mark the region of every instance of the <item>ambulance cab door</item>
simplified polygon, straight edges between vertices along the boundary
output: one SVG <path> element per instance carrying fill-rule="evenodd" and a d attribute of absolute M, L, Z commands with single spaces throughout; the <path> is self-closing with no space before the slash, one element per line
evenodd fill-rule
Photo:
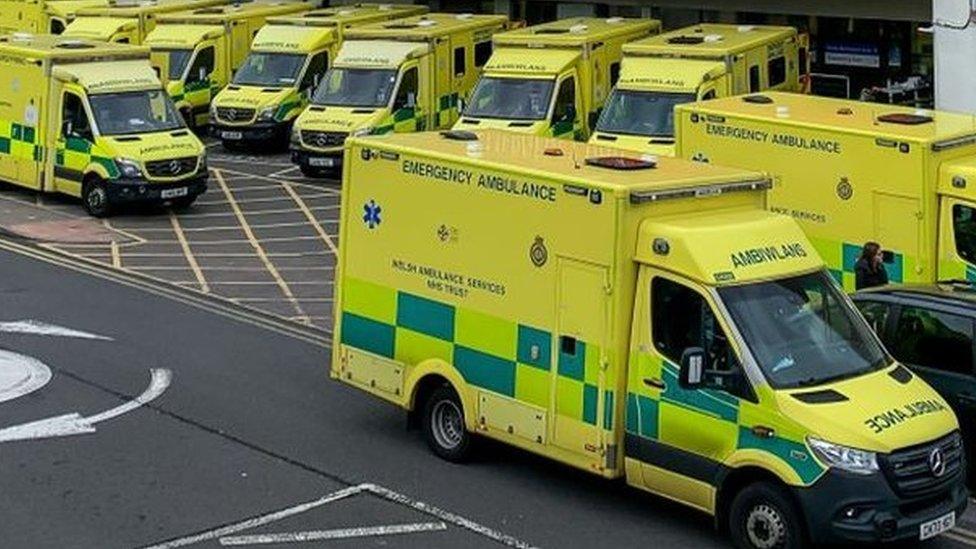
<path fill-rule="evenodd" d="M 211 99 L 217 93 L 213 89 L 214 74 L 218 57 L 217 44 L 212 41 L 205 41 L 195 51 L 185 79 L 184 94 L 189 111 L 181 113 L 189 126 L 194 127 L 199 124 L 205 124 L 208 118 L 208 109 Z"/>
<path fill-rule="evenodd" d="M 739 433 L 739 403 L 751 397 L 751 389 L 712 298 L 698 285 L 674 274 L 642 266 L 638 304 L 643 304 L 635 324 L 640 333 L 631 334 L 637 343 L 629 374 L 625 450 L 629 481 L 706 511 L 711 511 L 714 504 L 714 486 L 723 462 L 736 449 Z M 726 390 L 684 388 L 679 381 L 681 363 L 686 353 L 704 353 L 707 371 L 721 373 L 729 382 Z"/>
<path fill-rule="evenodd" d="M 83 176 L 90 159 L 90 155 L 94 142 L 92 119 L 85 97 L 81 89 L 73 86 L 64 86 L 56 96 L 58 108 L 56 118 L 57 124 L 53 129 L 57 132 L 53 170 L 54 174 L 54 190 L 74 196 L 80 196 Z"/>
<path fill-rule="evenodd" d="M 392 105 L 393 131 L 398 133 L 403 132 L 411 132 L 424 129 L 425 124 L 423 123 L 424 109 L 420 101 L 421 83 L 421 75 L 420 64 L 416 61 L 406 63 L 402 66 L 395 96 Z"/>
<path fill-rule="evenodd" d="M 612 393 L 607 391 L 606 369 L 608 365 L 609 323 L 608 318 L 610 307 L 608 272 L 606 267 L 560 256 L 558 260 L 557 309 L 557 327 L 555 337 L 554 402 L 553 443 L 557 446 L 589 458 L 594 466 L 603 466 L 605 461 L 603 441 L 606 430 L 612 428 Z"/>
<path fill-rule="evenodd" d="M 939 262 L 937 280 L 963 280 L 976 281 L 976 203 L 962 200 L 957 198 L 940 195 L 938 253 Z"/>
<path fill-rule="evenodd" d="M 580 87 L 575 71 L 560 76 L 556 83 L 550 121 L 550 135 L 557 138 L 572 139 L 585 139 L 585 133 L 581 123 L 582 109 L 580 98 Z"/>

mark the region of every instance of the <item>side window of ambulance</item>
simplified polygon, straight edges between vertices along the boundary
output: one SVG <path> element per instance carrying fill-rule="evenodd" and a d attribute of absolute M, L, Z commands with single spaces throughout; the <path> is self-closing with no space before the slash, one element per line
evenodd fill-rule
<path fill-rule="evenodd" d="M 198 52 L 190 69 L 187 75 L 187 82 L 197 82 L 205 80 L 214 70 L 215 58 L 214 46 L 208 46 Z"/>
<path fill-rule="evenodd" d="M 312 57 L 305 72 L 299 89 L 303 91 L 311 89 L 320 82 L 328 67 L 328 52 L 322 51 Z"/>
<path fill-rule="evenodd" d="M 779 86 L 786 82 L 787 74 L 786 57 L 780 56 L 769 60 L 767 68 L 769 83 L 769 88 Z"/>
<path fill-rule="evenodd" d="M 616 62 L 611 64 L 610 63 L 609 71 L 610 83 L 610 87 L 614 87 L 619 79 L 620 75 L 621 62 Z"/>
<path fill-rule="evenodd" d="M 492 53 L 492 42 L 489 40 L 475 44 L 474 53 L 474 64 L 476 68 L 481 68 L 487 63 Z"/>
<path fill-rule="evenodd" d="M 686 349 L 696 347 L 704 349 L 708 363 L 705 368 L 715 371 L 730 371 L 738 369 L 738 361 L 721 326 L 706 300 L 697 292 L 685 286 L 664 278 L 657 277 L 652 280 L 652 335 L 655 348 L 665 358 L 677 366 L 681 363 L 681 358 Z"/>
<path fill-rule="evenodd" d="M 556 97 L 553 114 L 553 122 L 573 120 L 576 114 L 575 109 L 575 100 L 576 96 L 575 85 L 575 79 L 572 77 L 568 77 L 561 82 Z"/>
<path fill-rule="evenodd" d="M 466 72 L 466 48 L 462 46 L 454 49 L 453 69 L 455 77 L 462 77 Z"/>
<path fill-rule="evenodd" d="M 62 136 L 66 138 L 71 137 L 85 139 L 89 141 L 94 141 L 93 137 L 90 122 L 82 100 L 78 95 L 69 92 L 64 94 L 63 98 L 62 113 Z"/>
<path fill-rule="evenodd" d="M 401 109 L 408 108 L 414 108 L 416 104 L 416 99 L 418 92 L 418 71 L 417 67 L 412 67 L 403 73 L 401 80 L 393 106 L 394 112 Z"/>
<path fill-rule="evenodd" d="M 760 68 L 757 64 L 749 68 L 749 93 L 755 93 L 761 91 L 761 79 Z"/>
<path fill-rule="evenodd" d="M 716 98 L 717 94 L 716 90 L 714 88 L 707 91 L 702 95 L 701 100 L 704 101 L 710 100 Z"/>
<path fill-rule="evenodd" d="M 60 35 L 64 32 L 65 28 L 64 22 L 56 19 L 52 19 L 50 25 L 50 34 L 56 35 Z"/>
<path fill-rule="evenodd" d="M 972 319 L 964 316 L 909 306 L 902 306 L 890 347 L 891 352 L 897 360 L 909 364 L 954 373 L 971 375 L 973 371 L 973 349 L 974 327 Z"/>

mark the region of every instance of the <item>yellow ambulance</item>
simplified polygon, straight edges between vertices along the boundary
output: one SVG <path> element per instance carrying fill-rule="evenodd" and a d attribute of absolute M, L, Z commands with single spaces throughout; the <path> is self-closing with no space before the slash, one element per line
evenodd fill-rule
<path fill-rule="evenodd" d="M 191 128 L 209 123 L 209 109 L 212 98 L 223 88 L 241 65 L 250 49 L 251 41 L 269 17 L 292 14 L 310 10 L 314 4 L 307 2 L 278 0 L 258 1 L 248 3 L 206 7 L 188 11 L 161 15 L 157 19 L 156 27 L 147 36 L 145 42 L 152 50 L 152 63 L 181 114 Z"/>
<path fill-rule="evenodd" d="M 292 159 L 308 177 L 341 171 L 343 143 L 347 136 L 419 131 L 448 128 L 458 119 L 458 103 L 469 94 L 491 52 L 491 36 L 506 29 L 508 18 L 501 15 L 436 14 L 365 26 L 349 31 L 333 66 L 312 97 L 311 105 L 297 118 L 291 138 Z"/>
<path fill-rule="evenodd" d="M 770 208 L 796 218 L 845 289 L 854 290 L 854 267 L 864 242 L 875 241 L 882 245 L 886 271 L 892 282 L 930 282 L 955 279 L 976 280 L 976 120 L 973 116 L 785 93 L 763 93 L 680 106 L 677 116 L 677 154 L 684 158 L 770 172 L 778 182 L 770 196 Z"/>
<path fill-rule="evenodd" d="M 66 37 L 130 44 L 142 44 L 146 36 L 155 28 L 157 14 L 181 11 L 224 4 L 229 0 L 109 0 L 107 5 L 79 9 L 74 20 L 68 24 L 63 33 Z"/>
<path fill-rule="evenodd" d="M 741 548 L 800 547 L 805 542 L 866 542 L 930 538 L 950 528 L 967 506 L 961 441 L 955 416 L 937 393 L 888 354 L 824 268 L 823 262 L 794 220 L 764 210 L 769 180 L 760 173 L 666 158 L 653 162 L 601 147 L 497 131 L 389 135 L 349 139 L 343 186 L 332 377 L 410 411 L 436 455 L 462 461 L 472 450 L 473 434 L 496 439 L 607 478 L 625 478 L 627 483 L 711 514 Z"/>
<path fill-rule="evenodd" d="M 151 67 L 147 48 L 70 39 L 52 35 L 17 34 L 0 37 L 0 89 L 8 90 L 0 104 L 0 180 L 46 193 L 61 193 L 80 198 L 88 212 L 95 216 L 107 216 L 119 205 L 136 202 L 169 202 L 176 207 L 188 207 L 206 188 L 208 174 L 204 146 L 185 126 Z"/>
<path fill-rule="evenodd" d="M 495 50 L 484 69 L 484 73 L 454 128 L 466 130 L 497 128 L 528 134 L 583 140 L 588 137 L 621 69 L 622 46 L 626 43 L 660 32 L 661 22 L 651 19 L 627 19 L 617 17 L 609 19 L 589 18 L 572 18 L 518 29 L 496 35 L 493 40 Z"/>
<path fill-rule="evenodd" d="M 357 5 L 316 10 L 296 16 L 270 18 L 253 40 L 250 52 L 230 83 L 211 102 L 210 120 L 225 147 L 234 148 L 250 144 L 270 142 L 281 147 L 287 146 L 292 124 L 308 103 L 309 98 L 331 64 L 348 30 L 371 23 L 392 20 L 428 12 L 425 6 L 376 4 Z"/>
<path fill-rule="evenodd" d="M 766 90 L 801 91 L 801 79 L 808 71 L 806 65 L 807 53 L 796 30 L 792 27 L 715 24 L 700 24 L 651 37 L 624 45 L 620 77 L 597 123 L 591 142 L 647 153 L 670 156 L 674 154 L 674 106 L 678 104 Z"/>
<path fill-rule="evenodd" d="M 65 28 L 74 18 L 79 9 L 106 5 L 109 0 L 0 0 L 0 34 L 23 32 L 35 34 L 61 34 Z"/>

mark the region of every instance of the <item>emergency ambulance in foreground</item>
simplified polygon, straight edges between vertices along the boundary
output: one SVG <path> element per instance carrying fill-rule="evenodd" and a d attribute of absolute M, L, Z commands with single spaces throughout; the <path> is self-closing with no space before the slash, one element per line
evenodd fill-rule
<path fill-rule="evenodd" d="M 208 175 L 204 146 L 185 126 L 151 67 L 147 48 L 74 40 L 51 35 L 12 35 L 0 37 L 0 89 L 11 90 L 0 103 L 0 180 L 43 192 L 57 192 L 81 198 L 89 214 L 103 217 L 125 202 L 170 202 L 177 207 L 187 207 L 206 187 Z"/>
<path fill-rule="evenodd" d="M 36 34 L 61 34 L 65 28 L 74 18 L 78 10 L 83 8 L 106 5 L 108 0 L 0 0 L 0 34 L 22 32 Z"/>
<path fill-rule="evenodd" d="M 155 29 L 150 32 L 145 41 L 152 51 L 152 63 L 181 114 L 191 127 L 206 125 L 209 121 L 210 100 L 226 85 L 245 59 L 254 36 L 269 17 L 308 11 L 313 7 L 313 3 L 294 0 L 257 1 L 248 3 L 208 7 L 158 16 Z"/>
<path fill-rule="evenodd" d="M 230 148 L 259 143 L 271 143 L 283 147 L 287 146 L 293 122 L 302 111 L 333 60 L 348 30 L 365 24 L 402 18 L 427 12 L 424 6 L 365 4 L 353 6 L 316 10 L 296 16 L 270 18 L 254 38 L 250 52 L 230 83 L 212 100 L 210 118 L 223 145 Z"/>
<path fill-rule="evenodd" d="M 336 287 L 336 337 L 331 376 L 406 409 L 420 422 L 432 451 L 447 460 L 462 460 L 471 452 L 474 433 L 496 439 L 608 478 L 624 477 L 628 483 L 711 514 L 741 548 L 798 547 L 807 542 L 866 542 L 929 538 L 950 528 L 968 505 L 957 420 L 942 398 L 905 367 L 893 361 L 825 269 L 822 261 L 793 219 L 764 210 L 769 180 L 755 172 L 664 158 L 657 163 L 615 156 L 611 149 L 495 131 L 404 134 L 349 139 L 342 198 L 341 246 Z"/>
<path fill-rule="evenodd" d="M 583 140 L 588 137 L 619 73 L 622 47 L 625 43 L 660 32 L 661 22 L 653 19 L 627 19 L 616 17 L 610 19 L 588 18 L 572 18 L 518 29 L 496 35 L 493 40 L 495 50 L 485 67 L 484 73 L 454 129 L 470 130 L 494 128 L 537 135 Z"/>
<path fill-rule="evenodd" d="M 504 15 L 435 14 L 370 25 L 350 30 L 333 66 L 312 97 L 311 104 L 297 119 L 291 139 L 292 159 L 306 175 L 312 176 L 341 169 L 344 139 L 348 136 L 418 131 L 447 128 L 457 120 L 459 102 L 469 95 L 491 51 L 491 36 L 506 29 L 509 20 Z"/>
<path fill-rule="evenodd" d="M 796 30 L 791 27 L 713 24 L 700 24 L 651 37 L 624 45 L 620 77 L 597 123 L 591 142 L 653 154 L 673 156 L 674 152 L 674 106 L 678 104 L 765 90 L 801 91 L 801 80 L 807 73 L 805 48 Z"/>
<path fill-rule="evenodd" d="M 137 0 L 133 2 L 121 2 L 117 0 L 109 0 L 109 5 L 81 9 L 77 12 L 76 17 L 65 29 L 63 33 L 67 37 L 138 45 L 143 43 L 147 35 L 155 28 L 157 14 L 201 8 L 227 3 L 228 0 Z"/>
<path fill-rule="evenodd" d="M 796 218 L 845 289 L 854 291 L 854 267 L 864 242 L 877 241 L 883 246 L 887 273 L 892 282 L 928 283 L 955 279 L 976 280 L 976 120 L 973 116 L 785 93 L 767 93 L 685 105 L 677 108 L 677 153 L 684 158 L 768 172 L 778 181 L 770 196 L 770 209 Z"/>

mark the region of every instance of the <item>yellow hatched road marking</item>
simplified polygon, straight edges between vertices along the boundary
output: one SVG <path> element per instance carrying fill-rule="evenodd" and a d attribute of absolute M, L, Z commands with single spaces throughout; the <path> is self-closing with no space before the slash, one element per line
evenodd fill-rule
<path fill-rule="evenodd" d="M 277 283 L 282 292 L 290 302 L 300 317 L 306 317 L 305 313 L 295 298 L 295 296 L 288 284 L 282 277 L 270 259 L 266 254 L 260 242 L 255 235 L 247 221 L 245 216 L 236 202 L 232 193 L 224 180 L 220 169 L 215 169 L 213 172 L 223 192 L 227 198 L 239 221 L 244 232 L 258 256 L 264 264 Z"/>
<path fill-rule="evenodd" d="M 241 176 L 247 176 L 256 179 L 274 182 L 280 184 L 284 183 L 284 181 L 266 176 L 255 174 L 251 174 L 231 169 L 220 168 L 221 171 Z M 294 181 L 288 182 L 293 185 L 314 189 L 320 192 L 332 194 L 339 196 L 341 195 L 341 191 L 327 188 L 316 185 Z"/>
<path fill-rule="evenodd" d="M 238 204 L 246 204 L 257 203 L 274 202 L 288 200 L 288 197 L 263 197 L 265 198 L 241 199 L 237 199 Z M 210 200 L 206 201 L 198 201 L 196 204 L 200 206 L 205 206 L 224 205 L 228 202 L 221 200 Z M 333 198 L 337 195 L 326 193 L 307 195 L 306 198 L 312 199 L 319 198 Z"/>
<path fill-rule="evenodd" d="M 283 181 L 282 185 L 298 206 L 319 235 L 336 257 L 338 257 L 338 249 L 330 235 L 322 228 L 322 222 L 317 220 L 304 201 L 292 187 L 289 183 Z"/>
<path fill-rule="evenodd" d="M 189 243 L 175 214 L 171 212 L 169 215 L 172 228 L 178 240 L 184 255 L 199 285 L 202 292 L 209 293 L 210 289 L 202 271 L 190 247 Z"/>

